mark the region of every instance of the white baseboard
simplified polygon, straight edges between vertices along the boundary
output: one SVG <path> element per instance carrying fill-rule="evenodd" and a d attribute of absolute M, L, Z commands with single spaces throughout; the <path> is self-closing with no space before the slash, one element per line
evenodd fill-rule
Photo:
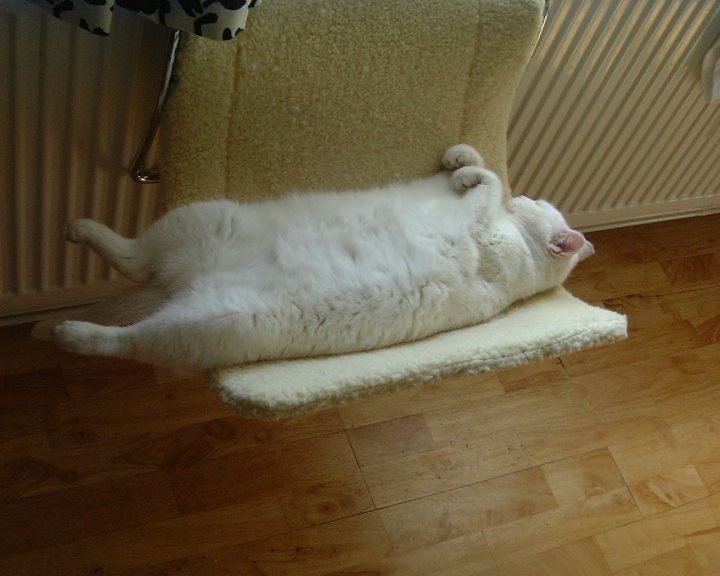
<path fill-rule="evenodd" d="M 13 325 L 44 319 L 60 315 L 59 311 L 91 304 L 105 298 L 117 295 L 130 284 L 126 281 L 108 282 L 97 282 L 87 285 L 81 285 L 40 292 L 36 292 L 0 299 L 0 326 Z"/>
<path fill-rule="evenodd" d="M 706 215 L 720 212 L 720 196 L 714 195 L 667 202 L 650 205 L 632 206 L 593 212 L 567 214 L 568 221 L 573 227 L 586 232 L 597 230 L 617 228 L 683 218 Z"/>

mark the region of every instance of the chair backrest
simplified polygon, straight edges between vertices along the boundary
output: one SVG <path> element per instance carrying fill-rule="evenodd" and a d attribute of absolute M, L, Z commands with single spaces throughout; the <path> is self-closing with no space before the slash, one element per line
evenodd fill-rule
<path fill-rule="evenodd" d="M 507 185 L 506 133 L 514 94 L 541 25 L 542 0 L 370 0 L 361 2 L 342 0 L 272 0 L 256 8 L 246 30 L 231 42 L 217 42 L 194 36 L 183 37 L 177 59 L 175 83 L 165 107 L 161 133 L 161 182 L 168 207 L 207 198 L 228 197 L 243 200 L 266 198 L 293 190 L 321 190 L 365 187 L 430 175 L 440 169 L 440 156 L 448 146 L 462 141 L 474 145 Z"/>

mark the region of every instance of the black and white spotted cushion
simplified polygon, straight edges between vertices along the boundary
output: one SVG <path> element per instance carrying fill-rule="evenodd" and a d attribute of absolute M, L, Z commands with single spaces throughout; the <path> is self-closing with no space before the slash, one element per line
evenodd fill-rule
<path fill-rule="evenodd" d="M 105 36 L 109 35 L 114 11 L 119 8 L 136 13 L 164 25 L 217 40 L 230 40 L 245 28 L 249 9 L 261 4 L 262 0 L 30 0 L 35 4 L 41 6 L 58 18 L 74 23 L 95 34 Z"/>

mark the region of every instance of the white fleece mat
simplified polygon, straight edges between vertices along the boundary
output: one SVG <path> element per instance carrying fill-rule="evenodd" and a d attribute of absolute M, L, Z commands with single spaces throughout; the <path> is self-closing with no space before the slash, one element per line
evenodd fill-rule
<path fill-rule="evenodd" d="M 502 369 L 565 354 L 627 337 L 627 320 L 623 315 L 590 305 L 574 297 L 561 287 L 516 304 L 503 314 L 486 323 L 437 335 L 423 340 L 368 352 L 343 355 L 258 363 L 222 369 L 210 374 L 210 382 L 222 399 L 243 414 L 254 417 L 277 419 L 301 414 L 327 406 L 347 402 L 360 397 L 417 385 L 452 375 L 477 373 Z"/>

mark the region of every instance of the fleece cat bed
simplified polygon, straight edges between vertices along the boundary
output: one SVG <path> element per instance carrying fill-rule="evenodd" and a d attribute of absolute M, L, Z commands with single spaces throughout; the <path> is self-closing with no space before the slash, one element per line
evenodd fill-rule
<path fill-rule="evenodd" d="M 489 322 L 440 334 L 431 338 L 374 351 L 334 356 L 258 363 L 218 371 L 211 375 L 211 383 L 222 399 L 242 413 L 256 417 L 280 418 L 314 410 L 371 394 L 396 390 L 451 376 L 499 370 L 568 353 L 624 338 L 626 334 L 626 318 L 620 314 L 588 305 L 572 296 L 561 287 L 516 304 Z"/>
<path fill-rule="evenodd" d="M 294 190 L 338 190 L 357 189 L 428 176 L 440 170 L 442 154 L 451 145 L 463 141 L 480 150 L 488 167 L 497 173 L 510 197 L 506 160 L 506 134 L 512 98 L 541 26 L 543 0 L 453 0 L 439 5 L 429 0 L 405 0 L 374 2 L 273 0 L 256 9 L 252 26 L 237 40 L 220 43 L 197 37 L 183 37 L 177 57 L 174 86 L 165 107 L 161 135 L 161 184 L 166 205 L 172 207 L 199 200 L 219 198 L 252 201 L 275 197 Z M 486 323 L 371 352 L 251 364 L 221 369 L 209 375 L 210 382 L 224 400 L 249 416 L 285 417 L 377 392 L 383 392 L 452 375 L 488 371 L 563 354 L 626 337 L 625 317 L 587 304 L 558 289 L 520 303 Z"/>

